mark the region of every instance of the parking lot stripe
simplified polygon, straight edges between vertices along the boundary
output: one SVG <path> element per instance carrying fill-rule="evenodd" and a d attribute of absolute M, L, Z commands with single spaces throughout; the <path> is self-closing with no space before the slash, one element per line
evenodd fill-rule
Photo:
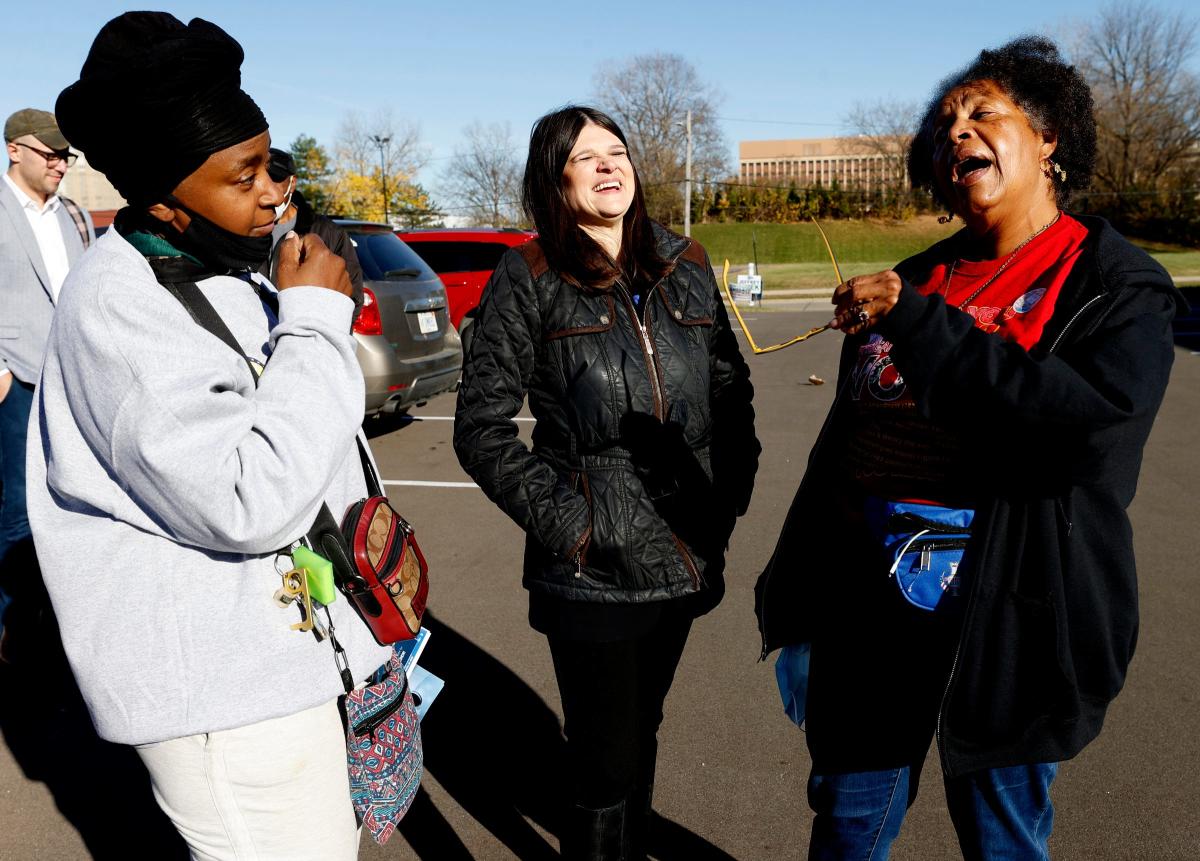
<path fill-rule="evenodd" d="M 454 416 L 411 416 L 412 421 L 454 421 Z M 533 422 L 536 420 L 532 417 L 515 417 L 512 421 L 523 422 Z"/>
<path fill-rule="evenodd" d="M 435 487 L 456 488 L 478 488 L 478 485 L 472 482 L 455 482 L 433 481 L 411 480 L 383 480 L 383 485 L 402 486 Z"/>

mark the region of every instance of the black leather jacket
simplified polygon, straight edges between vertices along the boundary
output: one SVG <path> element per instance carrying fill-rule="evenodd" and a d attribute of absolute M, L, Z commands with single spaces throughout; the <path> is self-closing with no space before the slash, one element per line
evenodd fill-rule
<path fill-rule="evenodd" d="M 608 290 L 578 290 L 549 269 L 537 240 L 507 252 L 483 292 L 459 394 L 453 445 L 465 470 L 527 534 L 524 586 L 573 601 L 626 602 L 661 600 L 723 585 L 724 551 L 736 517 L 748 508 L 760 447 L 754 433 L 749 372 L 736 343 L 703 247 L 655 225 L 660 254 L 673 263 L 670 273 L 644 295 L 642 323 L 628 290 L 619 284 Z M 514 418 L 527 395 L 535 421 L 532 452 L 518 437 Z"/>

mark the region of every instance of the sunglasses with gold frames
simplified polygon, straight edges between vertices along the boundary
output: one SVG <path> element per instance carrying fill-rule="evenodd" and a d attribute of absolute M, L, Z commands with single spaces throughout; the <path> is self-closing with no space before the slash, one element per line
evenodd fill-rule
<path fill-rule="evenodd" d="M 737 320 L 754 354 L 762 354 L 778 351 L 802 342 L 829 329 L 829 324 L 814 328 L 803 334 L 784 342 L 764 347 L 758 346 L 741 314 L 733 297 L 728 282 L 729 268 L 729 262 L 726 258 L 723 269 L 722 282 L 726 296 Z M 812 222 L 817 229 L 821 237 L 832 262 L 837 280 L 835 286 L 843 281 L 838 262 L 827 237 L 820 225 L 814 218 Z"/>

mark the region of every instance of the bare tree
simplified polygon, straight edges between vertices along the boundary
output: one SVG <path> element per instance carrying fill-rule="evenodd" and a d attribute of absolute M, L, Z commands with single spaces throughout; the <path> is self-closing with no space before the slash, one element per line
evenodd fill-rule
<path fill-rule="evenodd" d="M 381 160 L 380 145 L 377 141 L 382 142 L 382 161 L 386 175 L 404 174 L 411 178 L 427 164 L 427 154 L 421 142 L 419 126 L 405 121 L 398 121 L 390 110 L 383 110 L 368 118 L 357 112 L 348 113 L 343 119 L 338 131 L 336 153 L 340 167 L 361 174 L 369 174 L 379 170 Z"/>
<path fill-rule="evenodd" d="M 340 214 L 406 224 L 423 221 L 433 212 L 434 207 L 427 193 L 416 181 L 416 175 L 426 162 L 428 156 L 420 140 L 419 128 L 411 123 L 397 121 L 389 111 L 382 111 L 368 119 L 357 113 L 348 113 L 340 125 L 335 149 L 336 163 L 330 195 L 331 206 Z"/>
<path fill-rule="evenodd" d="M 692 110 L 693 146 L 693 177 L 701 181 L 723 178 L 729 172 L 727 148 L 715 115 L 720 99 L 718 91 L 701 80 L 695 68 L 681 56 L 669 52 L 635 56 L 620 64 L 602 67 L 595 74 L 593 83 L 597 104 L 609 112 L 625 132 L 642 181 L 648 207 L 652 216 L 667 223 L 682 220 L 684 168 L 686 139 L 682 126 L 688 109 Z"/>
<path fill-rule="evenodd" d="M 855 154 L 869 153 L 880 157 L 880 169 L 877 179 L 884 189 L 895 193 L 907 189 L 907 151 L 913 137 L 919 108 L 914 102 L 898 102 L 891 99 L 881 99 L 873 102 L 856 102 L 843 119 L 845 126 L 851 130 L 853 137 L 846 140 L 846 150 Z"/>
<path fill-rule="evenodd" d="M 520 212 L 520 190 L 522 166 L 518 148 L 514 144 L 509 123 L 494 123 L 487 125 L 475 122 L 463 129 L 463 145 L 455 148 L 454 155 L 442 173 L 442 188 L 454 207 L 462 207 L 467 218 L 475 225 L 510 226 L 523 222 Z"/>
<path fill-rule="evenodd" d="M 1082 26 L 1073 52 L 1076 64 L 1093 89 L 1098 135 L 1098 156 L 1093 188 L 1115 193 L 1122 202 L 1133 193 L 1164 190 L 1179 173 L 1193 168 L 1200 141 L 1200 84 L 1187 67 L 1196 49 L 1197 21 L 1179 13 L 1170 15 L 1144 2 L 1133 5 L 1111 5 L 1103 9 L 1095 21 Z"/>

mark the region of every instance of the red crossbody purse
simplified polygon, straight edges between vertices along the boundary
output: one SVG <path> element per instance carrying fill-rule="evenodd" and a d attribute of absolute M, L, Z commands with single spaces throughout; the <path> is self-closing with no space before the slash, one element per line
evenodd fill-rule
<path fill-rule="evenodd" d="M 361 439 L 356 437 L 369 496 L 351 505 L 339 525 L 334 520 L 327 505 L 323 505 L 307 537 L 311 547 L 333 562 L 335 583 L 351 602 L 378 642 L 385 645 L 413 638 L 420 629 L 428 595 L 428 565 L 417 543 L 412 526 L 391 505 L 381 491 L 379 482 Z"/>
<path fill-rule="evenodd" d="M 349 507 L 342 523 L 342 535 L 348 547 L 357 577 L 349 579 L 342 587 L 342 591 L 352 601 L 378 641 L 387 644 L 415 637 L 420 629 L 428 594 L 428 566 L 416 540 L 412 526 L 398 513 L 383 495 L 372 495 Z"/>

